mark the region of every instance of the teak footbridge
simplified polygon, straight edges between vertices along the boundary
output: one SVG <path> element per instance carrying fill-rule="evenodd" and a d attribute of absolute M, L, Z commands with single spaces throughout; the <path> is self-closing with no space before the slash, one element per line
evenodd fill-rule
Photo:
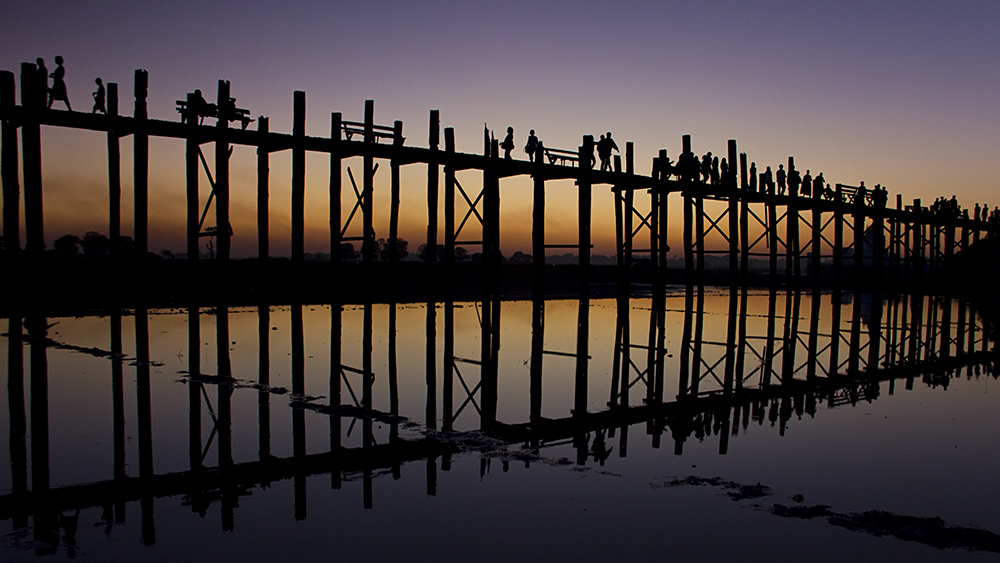
<path fill-rule="evenodd" d="M 235 107 L 228 81 L 219 81 L 216 105 L 192 94 L 178 102 L 181 122 L 150 119 L 147 114 L 147 72 L 135 71 L 133 115 L 119 115 L 117 83 L 107 84 L 107 115 L 45 109 L 45 92 L 33 63 L 21 67 L 21 105 L 15 105 L 15 74 L 0 70 L 0 116 L 3 122 L 3 234 L 8 253 L 20 252 L 20 189 L 17 167 L 22 166 L 24 198 L 25 256 L 39 255 L 45 248 L 40 136 L 41 125 L 108 132 L 109 236 L 114 253 L 121 233 L 121 180 L 119 138 L 133 136 L 134 238 L 136 260 L 142 263 L 148 251 L 148 139 L 154 136 L 186 140 L 187 258 L 198 261 L 200 236 L 215 236 L 216 263 L 228 263 L 231 248 L 229 158 L 234 144 L 257 147 L 257 229 L 259 258 L 269 258 L 269 154 L 291 150 L 291 257 L 294 265 L 304 260 L 306 152 L 330 155 L 330 229 L 331 285 L 339 283 L 341 243 L 358 241 L 366 273 L 376 258 L 372 194 L 376 160 L 390 161 L 389 261 L 397 260 L 401 165 L 427 164 L 427 249 L 438 249 L 439 171 L 444 168 L 444 254 L 439 266 L 435 252 L 427 252 L 429 279 L 452 283 L 456 245 L 482 247 L 484 292 L 492 293 L 500 276 L 500 179 L 516 176 L 533 177 L 532 248 L 534 294 L 543 295 L 546 248 L 575 248 L 579 255 L 580 293 L 586 295 L 591 265 L 592 192 L 595 186 L 610 186 L 613 192 L 620 288 L 627 288 L 633 259 L 648 256 L 655 288 L 661 290 L 667 261 L 667 207 L 669 194 L 679 193 L 683 199 L 683 250 L 688 284 L 704 283 L 706 238 L 717 232 L 729 247 L 715 252 L 729 255 L 730 285 L 746 285 L 750 257 L 767 257 L 772 284 L 779 280 L 779 259 L 784 261 L 784 280 L 799 285 L 804 261 L 815 283 L 844 284 L 845 263 L 854 265 L 853 285 L 867 285 L 893 279 L 922 279 L 925 273 L 956 276 L 952 258 L 982 238 L 995 232 L 998 226 L 977 211 L 974 217 L 933 214 L 917 200 L 905 205 L 900 194 L 890 208 L 884 192 L 837 184 L 835 190 L 814 190 L 810 198 L 752 189 L 756 181 L 748 175 L 746 154 L 738 154 L 735 140 L 728 140 L 728 171 L 714 184 L 700 183 L 678 172 L 662 149 L 653 160 L 650 176 L 635 173 L 632 142 L 626 143 L 624 168 L 619 154 L 610 170 L 593 170 L 594 139 L 586 135 L 576 151 L 540 146 L 532 162 L 499 158 L 498 141 L 485 134 L 482 154 L 456 153 L 454 129 L 444 128 L 444 150 L 440 149 L 439 111 L 431 110 L 427 147 L 406 146 L 400 120 L 389 126 L 375 124 L 373 101 L 366 101 L 363 121 L 346 121 L 340 113 L 332 113 L 329 138 L 305 135 L 305 92 L 294 92 L 292 134 L 269 131 L 267 117 L 256 118 L 256 130 L 249 129 L 249 112 Z M 578 240 L 573 244 L 550 244 L 546 237 L 546 181 L 575 179 L 578 193 Z M 352 208 L 344 222 L 342 159 L 363 156 L 362 187 L 354 186 Z M 209 176 L 217 226 L 204 229 L 199 182 L 201 165 Z M 456 171 L 482 171 L 482 191 L 473 198 L 456 180 Z M 481 239 L 467 241 L 460 236 L 473 216 L 481 225 Z M 200 147 L 210 142 L 215 145 L 214 178 Z M 691 136 L 684 135 L 681 156 L 691 154 Z M 362 224 L 358 236 L 347 236 L 358 215 Z M 649 196 L 648 204 L 636 203 L 643 191 Z M 216 120 L 214 125 L 202 124 L 206 116 Z"/>

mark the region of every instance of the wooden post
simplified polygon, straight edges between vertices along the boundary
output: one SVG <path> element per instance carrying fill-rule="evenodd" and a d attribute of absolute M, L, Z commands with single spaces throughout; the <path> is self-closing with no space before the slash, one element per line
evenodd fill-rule
<path fill-rule="evenodd" d="M 842 198 L 843 194 L 841 185 L 837 183 L 836 190 L 836 197 L 834 207 L 834 250 L 833 248 L 834 285 L 837 289 L 842 288 L 843 280 L 843 261 L 844 257 L 843 238 L 843 210 L 844 204 Z"/>
<path fill-rule="evenodd" d="M 737 154 L 737 144 L 735 139 L 730 139 L 728 142 L 728 177 L 723 180 L 723 185 L 728 188 L 733 189 L 737 189 L 738 185 L 736 168 Z"/>
<path fill-rule="evenodd" d="M 230 258 L 231 239 L 229 214 L 230 208 L 230 192 L 229 169 L 230 146 L 228 136 L 228 125 L 234 106 L 230 99 L 230 81 L 219 80 L 218 87 L 218 109 L 219 115 L 216 126 L 217 132 L 215 168 L 216 178 L 215 190 L 217 258 L 219 264 L 227 264 Z"/>
<path fill-rule="evenodd" d="M 112 127 L 108 133 L 108 171 L 109 193 L 109 253 L 112 261 L 117 263 L 121 258 L 120 242 L 121 238 L 121 186 L 119 133 Z M 106 93 L 106 106 L 108 118 L 112 124 L 117 123 L 119 114 L 118 83 L 108 83 Z"/>
<path fill-rule="evenodd" d="M 532 249 L 533 293 L 535 299 L 543 299 L 545 290 L 544 280 L 545 266 L 545 179 L 540 170 L 544 165 L 544 146 L 540 141 L 533 156 L 538 169 L 533 176 L 532 230 Z"/>
<path fill-rule="evenodd" d="M 13 257 L 20 252 L 20 188 L 18 166 L 18 152 L 17 145 L 18 139 L 17 126 L 12 119 L 5 119 L 2 124 L 2 157 L 0 157 L 0 176 L 2 180 L 3 206 L 3 236 L 5 251 L 8 257 Z M 0 114 L 10 115 L 15 105 L 15 87 L 14 74 L 9 71 L 0 71 Z"/>
<path fill-rule="evenodd" d="M 395 292 L 398 261 L 397 257 L 398 249 L 398 231 L 400 194 L 399 161 L 393 157 L 390 161 L 390 198 L 389 231 L 387 243 L 387 248 L 389 255 L 390 279 L 393 295 Z M 397 120 L 394 124 L 393 131 L 393 147 L 401 147 L 403 142 L 402 129 L 402 122 Z"/>
<path fill-rule="evenodd" d="M 258 259 L 263 267 L 269 260 L 269 148 L 267 140 L 269 136 L 269 117 L 259 116 L 257 121 L 258 131 L 261 135 L 261 141 L 257 148 L 257 226 L 258 248 Z M 331 259 L 339 254 L 335 249 L 331 249 Z M 331 171 L 331 185 L 334 180 L 332 169 Z M 339 180 L 339 169 L 336 176 Z"/>
<path fill-rule="evenodd" d="M 767 228 L 770 245 L 769 265 L 770 281 L 771 288 L 777 286 L 778 235 L 777 216 L 777 208 L 773 194 L 766 193 L 766 188 L 762 186 L 761 189 L 764 194 L 768 227 Z"/>
<path fill-rule="evenodd" d="M 306 100 L 304 91 L 294 91 L 293 96 L 292 158 L 291 183 L 291 243 L 292 263 L 296 268 L 300 268 L 304 261 L 304 217 L 305 195 L 305 150 L 304 146 L 305 128 Z"/>
<path fill-rule="evenodd" d="M 624 194 L 619 193 L 619 196 L 624 195 L 623 224 L 624 228 L 623 235 L 624 250 L 623 261 L 624 277 L 622 280 L 626 294 L 630 293 L 632 256 L 633 250 L 633 223 L 634 191 L 629 183 Z M 631 179 L 634 174 L 634 143 L 630 141 L 626 143 L 625 160 L 625 174 Z"/>
<path fill-rule="evenodd" d="M 723 182 L 725 187 L 731 190 L 728 205 L 728 231 L 730 248 L 729 265 L 729 277 L 731 294 L 737 288 L 740 277 L 740 255 L 739 194 L 736 190 L 736 183 L 735 166 L 737 151 L 736 141 L 732 139 L 728 141 L 729 162 L 729 171 L 728 176 Z"/>
<path fill-rule="evenodd" d="M 370 286 L 372 265 L 375 259 L 375 234 L 373 226 L 373 188 L 374 162 L 370 151 L 366 151 L 363 160 L 363 189 L 362 194 L 363 202 L 362 207 L 363 229 L 362 256 L 365 282 L 363 282 L 366 288 Z M 366 100 L 364 110 L 364 141 L 366 145 L 375 143 L 374 128 L 374 100 Z"/>
<path fill-rule="evenodd" d="M 137 69 L 134 74 L 134 103 L 133 136 L 134 160 L 133 164 L 134 172 L 134 235 L 135 259 L 140 263 L 145 263 L 148 250 L 148 133 L 146 129 L 148 76 L 145 70 Z"/>
<path fill-rule="evenodd" d="M 742 287 L 746 288 L 748 285 L 748 276 L 750 251 L 749 230 L 749 200 L 747 168 L 747 157 L 746 153 L 740 153 L 741 191 L 740 198 L 741 202 L 740 209 L 740 240 L 741 244 L 740 277 Z M 743 303 L 741 307 L 746 306 Z"/>
<path fill-rule="evenodd" d="M 444 244 L 445 248 L 444 257 L 444 273 L 445 293 L 450 302 L 454 287 L 455 265 L 455 198 L 456 186 L 453 160 L 455 152 L 454 128 L 449 127 L 444 129 L 445 143 L 445 190 L 444 215 L 445 227 Z M 532 235 L 537 249 L 537 239 L 540 235 L 535 231 Z M 537 198 L 535 214 L 537 218 Z M 450 365 L 446 357 L 446 366 Z M 446 376 L 445 385 L 449 384 Z"/>
<path fill-rule="evenodd" d="M 189 114 L 186 117 L 187 132 L 185 157 L 186 179 L 186 246 L 189 263 L 196 263 L 199 257 L 200 211 L 199 178 L 199 165 L 200 137 L 198 123 L 199 119 L 197 115 Z M 187 108 L 195 108 L 194 95 L 190 92 L 187 96 Z M 109 153 L 111 140 L 109 135 Z M 117 149 L 117 140 L 114 147 Z M 111 220 L 116 222 L 117 218 Z"/>
<path fill-rule="evenodd" d="M 331 141 L 335 144 L 330 154 L 329 219 L 331 267 L 331 288 L 337 296 L 342 286 L 342 256 L 341 252 L 342 238 L 341 234 L 342 228 L 342 158 L 339 146 L 342 138 L 342 114 L 334 111 L 331 115 Z M 337 330 L 340 330 L 338 318 Z"/>
<path fill-rule="evenodd" d="M 822 223 L 823 217 L 820 205 L 821 201 L 814 193 L 811 204 L 812 208 L 811 258 L 810 263 L 811 276 L 814 293 L 814 298 L 817 298 L 815 292 L 820 286 L 822 278 L 821 274 L 822 262 Z"/>
<path fill-rule="evenodd" d="M 591 224 L 592 188 L 589 176 L 592 166 L 592 159 L 594 143 L 592 135 L 585 135 L 578 153 L 580 174 L 578 181 L 579 195 L 578 217 L 579 239 L 579 267 L 580 297 L 589 297 L 589 286 L 591 255 Z"/>
<path fill-rule="evenodd" d="M 694 282 L 695 277 L 694 272 L 694 209 L 693 198 L 690 190 L 694 188 L 690 183 L 683 193 L 684 203 L 684 240 L 685 262 L 685 279 L 689 291 Z M 682 135 L 682 156 L 691 152 L 691 135 Z M 684 371 L 682 368 L 682 375 Z"/>
<path fill-rule="evenodd" d="M 25 228 L 26 234 L 25 251 L 32 257 L 39 257 L 45 249 L 42 202 L 42 184 L 40 130 L 37 115 L 45 106 L 45 93 L 42 89 L 35 65 L 30 63 L 21 63 L 21 95 L 24 118 L 21 125 L 22 163 L 22 179 L 24 188 Z"/>
<path fill-rule="evenodd" d="M 427 204 L 428 208 L 426 245 L 427 251 L 427 286 L 429 301 L 433 301 L 436 282 L 437 248 L 439 184 L 439 163 L 437 162 L 440 139 L 440 125 L 439 110 L 430 110 L 428 145 L 432 155 L 429 159 L 428 170 Z"/>

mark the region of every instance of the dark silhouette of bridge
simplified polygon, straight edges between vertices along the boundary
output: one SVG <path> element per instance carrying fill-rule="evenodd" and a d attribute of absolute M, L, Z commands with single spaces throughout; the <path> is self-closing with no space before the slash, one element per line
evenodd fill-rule
<path fill-rule="evenodd" d="M 852 287 L 948 284 L 970 273 L 971 260 L 958 264 L 954 258 L 996 232 L 997 224 L 984 213 L 951 215 L 934 214 L 918 200 L 906 205 L 898 194 L 892 208 L 886 191 L 837 184 L 835 188 L 813 190 L 810 197 L 752 189 L 758 182 L 748 174 L 746 153 L 738 153 L 735 139 L 727 142 L 728 167 L 714 183 L 701 183 L 684 168 L 694 156 L 689 134 L 682 137 L 681 161 L 674 165 L 663 149 L 653 161 L 649 177 L 636 173 L 631 141 L 609 170 L 593 170 L 594 139 L 586 135 L 576 150 L 557 149 L 540 143 L 532 162 L 500 158 L 497 140 L 486 132 L 482 154 L 456 153 L 454 129 L 445 128 L 442 151 L 439 112 L 430 111 L 427 147 L 407 146 L 402 123 L 376 125 L 373 101 L 366 101 L 362 121 L 350 121 L 332 112 L 329 137 L 308 136 L 305 132 L 305 92 L 294 92 L 292 133 L 270 132 L 267 117 L 250 118 L 248 110 L 237 108 L 228 81 L 220 81 L 215 105 L 191 95 L 177 103 L 182 122 L 151 119 L 147 114 L 147 72 L 135 71 L 133 115 L 120 115 L 118 84 L 107 84 L 107 114 L 48 110 L 31 62 L 21 65 L 21 105 L 16 105 L 14 73 L 0 71 L 0 115 L 2 119 L 4 235 L 7 258 L 40 256 L 45 247 L 40 132 L 41 125 L 106 132 L 108 145 L 109 235 L 113 254 L 119 249 L 121 204 L 120 138 L 133 136 L 135 272 L 139 272 L 148 252 L 148 139 L 153 136 L 186 140 L 187 258 L 198 263 L 200 237 L 214 237 L 217 265 L 229 263 L 231 242 L 229 158 L 234 145 L 257 147 L 257 215 L 258 257 L 269 259 L 269 155 L 291 150 L 291 263 L 300 267 L 304 259 L 305 154 L 311 152 L 330 156 L 330 285 L 335 289 L 344 281 L 341 243 L 360 242 L 363 287 L 371 287 L 376 235 L 373 212 L 373 178 L 380 160 L 390 162 L 390 207 L 387 242 L 392 269 L 396 266 L 400 207 L 400 166 L 427 164 L 427 249 L 438 248 L 439 170 L 444 166 L 444 255 L 440 265 L 434 252 L 427 252 L 428 286 L 449 289 L 454 280 L 456 246 L 481 246 L 484 295 L 497 292 L 500 276 L 500 187 L 503 177 L 533 177 L 532 248 L 534 296 L 545 295 L 545 249 L 574 247 L 579 255 L 579 293 L 590 292 L 592 195 L 596 186 L 610 186 L 614 193 L 619 285 L 625 292 L 631 282 L 631 264 L 648 257 L 654 291 L 661 291 L 666 278 L 668 198 L 678 193 L 683 201 L 683 251 L 688 284 L 704 284 L 706 240 L 717 233 L 729 246 L 716 252 L 728 255 L 731 286 L 748 285 L 748 263 L 754 255 L 768 259 L 770 284 L 786 283 Z M 570 244 L 555 244 L 546 237 L 546 181 L 574 179 L 578 194 L 578 239 Z M 362 156 L 361 186 L 354 185 L 354 201 L 343 201 L 342 160 Z M 207 173 L 216 226 L 204 226 L 208 208 L 200 209 L 201 167 Z M 468 193 L 455 176 L 459 171 L 482 172 L 481 193 Z M 23 176 L 25 243 L 21 252 L 19 168 Z M 203 147 L 214 143 L 214 174 L 210 171 Z M 481 237 L 467 237 L 469 221 L 481 226 Z M 789 157 L 788 170 L 794 170 L 794 157 Z"/>

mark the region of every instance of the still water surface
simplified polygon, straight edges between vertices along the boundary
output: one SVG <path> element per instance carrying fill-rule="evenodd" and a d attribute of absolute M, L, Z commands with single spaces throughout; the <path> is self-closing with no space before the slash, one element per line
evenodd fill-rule
<path fill-rule="evenodd" d="M 482 303 L 456 303 L 451 332 L 445 305 L 343 306 L 338 363 L 335 309 L 325 305 L 205 310 L 128 311 L 121 319 L 121 356 L 112 356 L 117 321 L 112 315 L 45 319 L 47 338 L 29 320 L 21 342 L 15 337 L 22 320 L 12 319 L 0 357 L 9 384 L 0 388 L 4 412 L 0 427 L 10 444 L 0 455 L 0 561 L 66 558 L 101 560 L 270 560 L 292 556 L 344 560 L 666 560 L 916 560 L 994 559 L 1000 551 L 1000 483 L 995 431 L 1000 425 L 1000 393 L 979 322 L 965 304 L 921 297 L 873 301 L 810 296 L 752 294 L 747 298 L 744 338 L 730 339 L 730 294 L 708 291 L 701 316 L 687 313 L 684 294 L 666 297 L 661 346 L 650 299 L 631 299 L 623 311 L 615 300 L 546 300 L 541 324 L 530 300 L 500 303 L 495 392 L 480 374 L 483 364 Z M 860 370 L 890 367 L 875 382 L 847 384 L 845 375 L 827 377 L 832 364 L 845 374 L 854 353 Z M 375 374 L 369 389 L 373 417 L 364 417 L 364 370 Z M 331 417 L 331 372 L 344 408 Z M 742 354 L 743 370 L 728 387 L 725 372 Z M 606 412 L 614 389 L 615 412 L 635 415 L 597 418 L 585 414 Z M 642 411 L 647 393 L 670 406 Z M 681 367 L 696 366 L 685 386 Z M 878 338 L 878 358 L 870 356 L 873 335 Z M 616 345 L 623 332 L 632 346 Z M 663 367 L 648 370 L 650 356 Z"/>

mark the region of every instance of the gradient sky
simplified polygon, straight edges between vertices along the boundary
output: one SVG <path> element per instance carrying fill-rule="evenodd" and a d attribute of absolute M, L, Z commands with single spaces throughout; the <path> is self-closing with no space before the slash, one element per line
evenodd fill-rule
<path fill-rule="evenodd" d="M 87 2 L 10 0 L 0 4 L 0 68 L 18 72 L 20 63 L 43 56 L 51 72 L 55 55 L 64 55 L 69 96 L 76 110 L 90 110 L 94 76 L 120 84 L 122 113 L 130 113 L 133 70 L 149 70 L 149 114 L 156 119 L 178 119 L 173 102 L 198 87 L 213 101 L 218 78 L 229 79 L 239 106 L 270 117 L 271 131 L 291 131 L 292 91 L 307 91 L 307 135 L 328 136 L 330 111 L 360 122 L 365 98 L 376 100 L 376 124 L 402 120 L 408 145 L 426 146 L 428 109 L 440 109 L 443 127 L 454 127 L 460 152 L 481 152 L 483 122 L 499 134 L 510 124 L 521 147 L 530 127 L 548 147 L 576 149 L 583 135 L 612 131 L 624 151 L 624 141 L 635 142 L 637 171 L 647 174 L 658 148 L 677 158 L 682 134 L 692 134 L 694 151 L 724 153 L 731 137 L 762 170 L 795 156 L 798 168 L 824 172 L 828 182 L 882 184 L 908 201 L 955 194 L 964 205 L 1000 203 L 995 191 L 1000 140 L 1000 108 L 997 103 L 1000 3 L 985 0 L 848 2 L 715 1 L 695 2 L 455 2 L 451 1 L 277 2 Z M 106 158 L 101 134 L 42 128 L 46 239 L 93 230 L 107 232 Z M 152 139 L 150 169 L 150 249 L 183 250 L 183 141 Z M 255 251 L 255 155 L 253 149 L 237 147 L 232 162 L 234 253 L 249 256 Z M 307 156 L 307 251 L 327 251 L 328 158 Z M 529 222 L 517 219 L 530 210 L 530 180 L 514 178 L 502 181 L 503 251 L 529 250 Z M 271 156 L 272 253 L 288 253 L 290 158 L 287 152 Z M 413 210 L 401 223 L 401 234 L 415 248 L 424 239 L 426 166 L 404 167 L 402 206 Z M 576 226 L 573 182 L 552 182 L 548 243 L 574 243 Z M 595 253 L 613 254 L 612 199 L 602 185 L 594 195 Z M 386 236 L 388 165 L 376 174 L 376 233 Z M 122 139 L 125 233 L 131 231 L 130 139 Z M 479 190 L 480 176 L 467 171 L 458 178 L 467 189 Z M 672 200 L 672 232 L 680 227 Z M 348 164 L 359 178 L 360 162 L 347 160 Z"/>

